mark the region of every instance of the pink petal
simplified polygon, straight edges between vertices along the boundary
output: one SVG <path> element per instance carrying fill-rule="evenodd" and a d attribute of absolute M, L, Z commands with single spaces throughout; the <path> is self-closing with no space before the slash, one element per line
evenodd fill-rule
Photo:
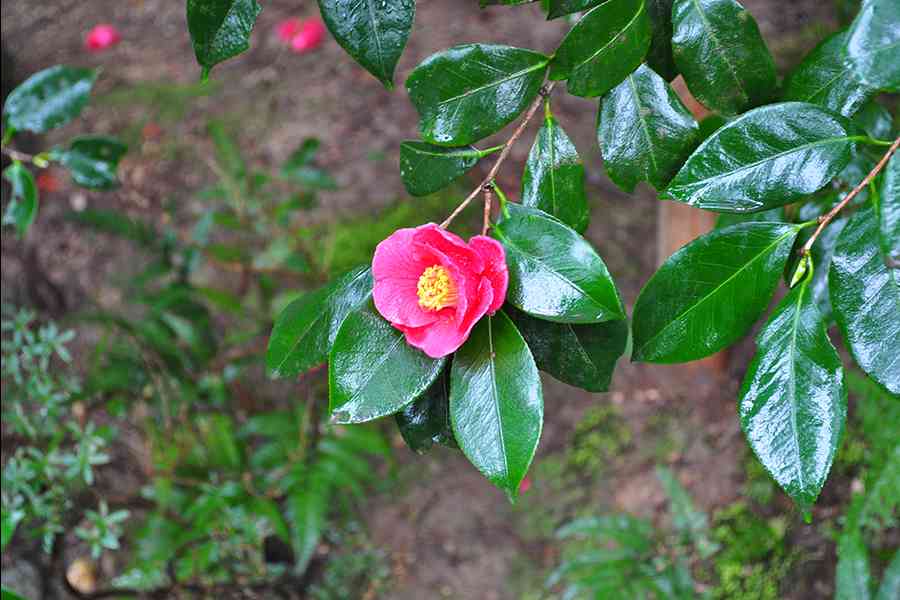
<path fill-rule="evenodd" d="M 493 294 L 493 300 L 488 310 L 489 314 L 494 314 L 504 303 L 508 287 L 508 270 L 505 258 L 505 250 L 499 242 L 486 236 L 479 235 L 470 239 L 469 246 L 483 258 L 485 266 L 483 274 L 491 283 Z"/>
<path fill-rule="evenodd" d="M 98 24 L 89 31 L 85 39 L 85 48 L 91 52 L 101 51 L 113 46 L 121 40 L 120 34 L 114 26 L 107 24 Z"/>
<path fill-rule="evenodd" d="M 292 39 L 300 32 L 302 25 L 302 20 L 297 17 L 293 17 L 282 20 L 276 27 L 276 33 L 279 39 L 286 44 L 290 44 Z"/>
<path fill-rule="evenodd" d="M 462 271 L 472 271 L 479 274 L 484 267 L 481 257 L 458 236 L 432 223 L 417 227 L 415 239 L 416 243 L 431 247 L 446 256 Z"/>
<path fill-rule="evenodd" d="M 418 327 L 433 322 L 437 317 L 435 313 L 425 311 L 418 305 L 417 284 L 419 278 L 426 268 L 435 264 L 435 259 L 429 255 L 414 251 L 412 241 L 416 229 L 407 228 L 398 230 L 377 245 L 374 255 L 372 267 L 374 281 L 373 294 L 374 303 L 380 314 L 392 323 L 412 327 Z"/>
<path fill-rule="evenodd" d="M 319 19 L 311 18 L 303 22 L 300 30 L 290 41 L 290 45 L 292 50 L 297 53 L 303 53 L 314 49 L 320 45 L 324 39 L 325 29 L 324 25 Z"/>
<path fill-rule="evenodd" d="M 458 321 L 455 317 L 441 315 L 440 319 L 429 325 L 417 328 L 400 328 L 405 334 L 407 342 L 411 345 L 420 349 L 432 358 L 439 358 L 454 353 L 468 338 L 472 329 L 477 322 L 487 311 L 492 299 L 492 294 L 489 282 L 483 280 L 478 292 L 479 303 L 473 307 L 462 321 Z"/>

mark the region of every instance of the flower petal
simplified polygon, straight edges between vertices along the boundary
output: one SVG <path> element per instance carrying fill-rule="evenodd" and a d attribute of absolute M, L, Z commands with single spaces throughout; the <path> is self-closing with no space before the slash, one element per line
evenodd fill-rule
<path fill-rule="evenodd" d="M 373 297 L 376 308 L 381 315 L 396 325 L 403 325 L 409 327 L 419 327 L 433 322 L 438 318 L 436 314 L 422 309 L 418 303 L 417 287 L 418 279 L 427 267 L 435 264 L 436 259 L 432 256 L 414 251 L 412 241 L 416 230 L 408 228 L 398 230 L 377 245 L 373 259 L 372 268 L 374 281 Z"/>
<path fill-rule="evenodd" d="M 416 229 L 415 241 L 417 245 L 422 245 L 433 249 L 448 257 L 460 270 L 479 273 L 485 268 L 481 256 L 471 248 L 460 237 L 453 233 L 441 228 L 433 223 L 429 223 Z"/>
<path fill-rule="evenodd" d="M 420 349 L 432 358 L 439 358 L 453 353 L 464 343 L 469 336 L 473 327 L 486 312 L 492 301 L 492 293 L 490 284 L 487 280 L 483 280 L 477 292 L 478 304 L 471 309 L 462 321 L 458 321 L 455 316 L 443 315 L 435 322 L 425 326 L 416 328 L 399 327 L 405 334 L 407 342 L 411 345 Z"/>
<path fill-rule="evenodd" d="M 499 242 L 486 236 L 479 235 L 470 239 L 469 246 L 480 255 L 485 265 L 483 275 L 490 281 L 493 293 L 493 300 L 488 310 L 488 314 L 494 314 L 503 304 L 505 300 L 508 286 L 508 270 L 505 258 L 505 250 Z"/>

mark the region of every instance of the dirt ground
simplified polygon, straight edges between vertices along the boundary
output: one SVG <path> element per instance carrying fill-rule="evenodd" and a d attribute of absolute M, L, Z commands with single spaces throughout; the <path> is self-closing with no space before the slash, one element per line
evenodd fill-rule
<path fill-rule="evenodd" d="M 53 135 L 52 141 L 76 132 L 119 133 L 153 122 L 162 126 L 162 141 L 138 141 L 122 166 L 123 188 L 106 195 L 66 189 L 46 197 L 27 251 L 3 233 L 3 301 L 34 301 L 36 296 L 58 311 L 72 310 L 98 294 L 101 303 L 116 304 L 116 294 L 109 282 L 120 276 L 129 259 L 117 242 L 88 239 L 60 219 L 74 205 L 109 206 L 158 220 L 165 202 L 183 202 L 188 216 L 191 194 L 213 178 L 207 165 L 211 150 L 204 125 L 211 116 L 240 122 L 240 145 L 251 161 L 277 166 L 306 135 L 322 138 L 322 164 L 336 176 L 341 189 L 329 193 L 309 218 L 314 221 L 371 214 L 404 196 L 397 166 L 399 140 L 416 137 L 416 115 L 401 85 L 392 94 L 353 63 L 331 39 L 317 52 L 302 56 L 287 54 L 274 37 L 274 25 L 286 16 L 315 14 L 314 1 L 265 1 L 251 51 L 214 69 L 218 90 L 213 96 L 196 98 L 177 119 L 148 111 L 144 105 L 93 103 L 80 121 Z M 510 578 L 523 559 L 546 567 L 554 552 L 524 537 L 516 530 L 516 510 L 457 454 L 441 450 L 421 459 L 398 450 L 399 461 L 426 475 L 406 485 L 402 494 L 384 495 L 367 508 L 365 517 L 375 544 L 388 552 L 395 576 L 389 597 L 402 600 L 440 597 L 507 600 L 516 597 Z M 681 436 L 668 459 L 701 508 L 709 510 L 735 500 L 740 490 L 744 449 L 735 412 L 736 373 L 714 378 L 700 369 L 622 364 L 609 394 L 593 395 L 545 378 L 545 429 L 536 463 L 568 444 L 573 428 L 588 408 L 602 402 L 618 406 L 640 449 L 652 418 L 660 413 L 674 414 Z M 184 3 L 176 0 L 59 0 L 35 3 L 6 1 L 2 5 L 2 43 L 14 59 L 16 79 L 59 62 L 104 67 L 96 96 L 151 82 L 191 83 L 199 76 L 184 23 Z M 620 193 L 603 175 L 594 134 L 596 103 L 561 95 L 554 108 L 587 163 L 593 216 L 588 235 L 606 261 L 630 306 L 655 265 L 656 199 L 647 187 L 630 197 Z M 436 50 L 469 41 L 508 43 L 550 52 L 567 27 L 563 21 L 541 22 L 536 6 L 474 11 L 475 0 L 419 0 L 414 32 L 398 68 L 397 81 L 402 83 L 412 67 Z M 782 65 L 790 63 L 836 22 L 830 1 L 745 0 Z M 598 507 L 654 517 L 663 506 L 664 498 L 646 454 L 634 450 L 618 459 L 590 491 Z M 125 40 L 112 52 L 91 56 L 81 50 L 84 31 L 97 22 L 115 22 Z M 514 191 L 529 146 L 520 142 L 500 177 Z M 163 142 L 172 140 L 196 152 L 167 152 Z M 735 370 L 749 346 L 735 350 Z"/>

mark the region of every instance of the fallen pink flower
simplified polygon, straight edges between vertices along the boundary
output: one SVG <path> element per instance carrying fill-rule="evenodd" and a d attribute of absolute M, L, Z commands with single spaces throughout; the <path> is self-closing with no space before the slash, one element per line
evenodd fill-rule
<path fill-rule="evenodd" d="M 107 24 L 99 24 L 90 30 L 85 39 L 85 47 L 88 51 L 95 52 L 99 52 L 107 49 L 115 45 L 121 41 L 121 37 L 118 31 L 114 26 Z"/>
<path fill-rule="evenodd" d="M 497 241 L 485 236 L 475 236 L 467 243 L 458 236 L 431 223 L 415 228 L 399 229 L 377 245 L 372 265 L 374 281 L 373 299 L 379 313 L 405 334 L 407 342 L 434 358 L 446 356 L 457 350 L 466 340 L 477 321 L 486 314 L 493 314 L 502 306 L 507 292 L 508 276 L 504 249 Z"/>
<path fill-rule="evenodd" d="M 531 487 L 532 483 L 529 477 L 527 475 L 521 482 L 518 490 L 519 494 L 526 493 Z"/>
<path fill-rule="evenodd" d="M 323 41 L 326 29 L 322 21 L 316 18 L 311 18 L 303 21 L 299 31 L 294 35 L 290 41 L 291 50 L 296 53 L 301 54 L 312 50 L 319 46 Z"/>
<path fill-rule="evenodd" d="M 281 20 L 276 27 L 276 32 L 279 39 L 286 44 L 290 44 L 293 38 L 300 32 L 303 22 L 300 18 L 296 17 Z"/>

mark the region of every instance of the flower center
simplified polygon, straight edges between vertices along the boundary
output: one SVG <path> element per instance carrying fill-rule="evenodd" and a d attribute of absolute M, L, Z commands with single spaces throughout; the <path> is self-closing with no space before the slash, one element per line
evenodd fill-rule
<path fill-rule="evenodd" d="M 425 269 L 418 281 L 417 286 L 418 303 L 424 310 L 437 311 L 455 305 L 457 298 L 457 292 L 456 287 L 447 269 L 439 265 L 435 265 Z"/>

